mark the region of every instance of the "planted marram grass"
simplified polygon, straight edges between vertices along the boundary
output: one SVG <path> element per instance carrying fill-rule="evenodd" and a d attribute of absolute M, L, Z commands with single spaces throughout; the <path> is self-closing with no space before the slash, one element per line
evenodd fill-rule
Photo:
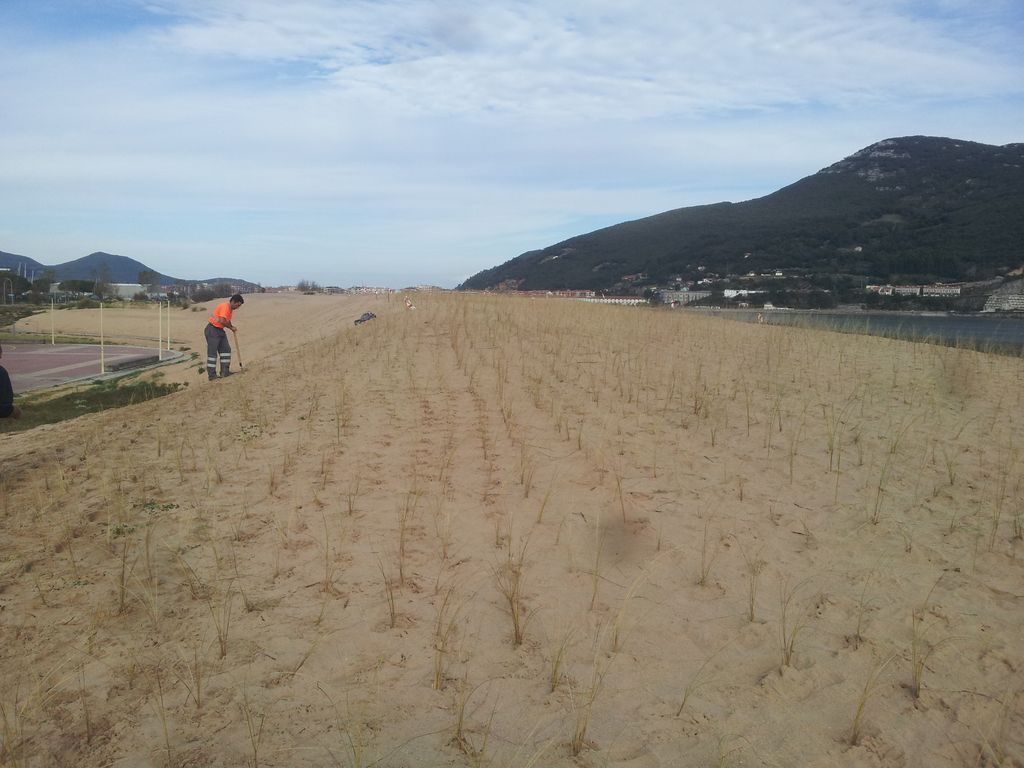
<path fill-rule="evenodd" d="M 0 514 L 4 529 L 0 568 L 0 761 L 14 765 L 209 764 L 238 765 L 574 765 L 659 764 L 861 765 L 887 757 L 910 766 L 1006 766 L 1024 763 L 1024 698 L 1012 677 L 1024 664 L 1018 595 L 1024 582 L 1019 475 L 1024 368 L 1019 358 L 803 328 L 739 324 L 704 312 L 595 305 L 569 300 L 435 292 L 419 294 L 411 312 L 397 296 L 253 296 L 245 305 L 246 372 L 212 386 L 194 381 L 164 398 L 7 436 L 0 447 Z M 205 315 L 176 320 L 175 336 L 199 344 Z M 365 310 L 377 319 L 354 327 Z"/>

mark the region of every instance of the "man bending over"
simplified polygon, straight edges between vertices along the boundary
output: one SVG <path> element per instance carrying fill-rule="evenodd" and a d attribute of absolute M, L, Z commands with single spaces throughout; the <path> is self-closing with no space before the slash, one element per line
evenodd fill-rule
<path fill-rule="evenodd" d="M 229 300 L 218 305 L 210 317 L 204 332 L 207 343 L 207 372 L 209 380 L 217 379 L 217 365 L 219 360 L 221 378 L 230 375 L 231 348 L 228 342 L 225 329 L 229 329 L 235 332 L 236 328 L 232 323 L 232 314 L 245 302 L 241 294 L 234 294 Z"/>

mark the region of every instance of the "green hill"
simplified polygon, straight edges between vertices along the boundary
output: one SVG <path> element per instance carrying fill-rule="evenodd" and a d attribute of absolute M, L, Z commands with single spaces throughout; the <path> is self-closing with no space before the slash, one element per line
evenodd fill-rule
<path fill-rule="evenodd" d="M 91 281 L 100 278 L 115 283 L 137 283 L 142 272 L 153 272 L 155 282 L 166 285 L 181 285 L 202 283 L 213 284 L 229 284 L 253 289 L 258 287 L 255 283 L 237 278 L 218 277 L 199 279 L 186 279 L 170 276 L 153 270 L 145 264 L 129 257 L 101 252 L 95 252 L 81 258 L 54 265 L 45 265 L 29 257 L 0 251 L 0 270 L 6 269 L 15 274 L 39 278 L 49 273 L 56 281 L 73 280 Z"/>
<path fill-rule="evenodd" d="M 993 146 L 945 138 L 917 136 L 883 140 L 770 195 L 749 201 L 683 208 L 605 228 L 527 253 L 471 277 L 459 288 L 578 289 L 614 290 L 627 284 L 666 284 L 674 275 L 686 279 L 772 270 L 791 270 L 820 275 L 851 275 L 881 282 L 976 280 L 1003 274 L 1024 264 L 1024 144 Z M 625 276 L 644 274 L 640 280 L 624 281 Z"/>

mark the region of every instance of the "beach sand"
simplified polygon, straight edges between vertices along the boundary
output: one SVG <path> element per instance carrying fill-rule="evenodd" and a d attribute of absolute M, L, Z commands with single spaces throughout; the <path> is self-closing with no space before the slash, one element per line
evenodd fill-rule
<path fill-rule="evenodd" d="M 35 766 L 1024 766 L 1024 500 L 1021 495 L 1022 360 L 943 347 L 804 329 L 736 323 L 689 312 L 437 293 L 415 295 L 412 312 L 395 296 L 254 295 L 236 315 L 245 371 L 225 381 L 204 381 L 203 311 L 173 311 L 171 339 L 200 357 L 158 373 L 189 386 L 168 397 L 3 437 L 0 443 L 0 764 Z M 105 312 L 104 330 L 126 340 L 156 338 L 156 311 Z M 93 310 L 58 311 L 58 332 L 89 332 Z M 47 316 L 18 322 L 49 331 Z M 378 319 L 354 327 L 365 310 Z"/>

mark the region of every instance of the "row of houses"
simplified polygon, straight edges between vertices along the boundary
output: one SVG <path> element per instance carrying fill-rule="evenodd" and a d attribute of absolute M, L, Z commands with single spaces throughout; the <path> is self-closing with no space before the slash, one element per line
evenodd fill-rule
<path fill-rule="evenodd" d="M 684 305 L 710 297 L 713 292 L 705 290 L 674 290 L 664 289 L 656 292 L 656 297 L 661 303 L 672 306 L 675 305 Z"/>
<path fill-rule="evenodd" d="M 638 295 L 626 296 L 610 296 L 591 290 L 502 290 L 501 294 L 535 298 L 568 298 L 591 303 L 629 305 L 641 305 L 649 303 L 648 299 Z M 710 291 L 705 294 L 710 296 Z"/>
<path fill-rule="evenodd" d="M 952 297 L 961 296 L 962 285 L 939 284 L 917 285 L 888 285 L 865 285 L 865 293 L 873 293 L 885 296 L 912 296 L 935 297 Z"/>
<path fill-rule="evenodd" d="M 1007 294 L 993 294 L 988 297 L 984 306 L 981 312 L 995 312 L 999 311 L 1024 312 L 1024 295 L 1020 294 Z"/>
<path fill-rule="evenodd" d="M 582 298 L 578 300 L 590 303 L 613 304 L 636 306 L 649 303 L 647 299 L 635 296 L 593 296 L 595 297 Z"/>
<path fill-rule="evenodd" d="M 112 299 L 130 300 L 142 295 L 150 299 L 165 299 L 173 295 L 189 297 L 195 291 L 212 288 L 215 284 L 205 283 L 155 286 L 136 283 L 107 283 L 104 288 L 103 295 Z M 78 298 L 84 295 L 93 295 L 88 291 L 62 290 L 60 282 L 52 282 L 47 293 L 58 301 Z M 228 285 L 232 292 L 248 293 L 253 291 L 244 286 L 224 284 Z"/>

